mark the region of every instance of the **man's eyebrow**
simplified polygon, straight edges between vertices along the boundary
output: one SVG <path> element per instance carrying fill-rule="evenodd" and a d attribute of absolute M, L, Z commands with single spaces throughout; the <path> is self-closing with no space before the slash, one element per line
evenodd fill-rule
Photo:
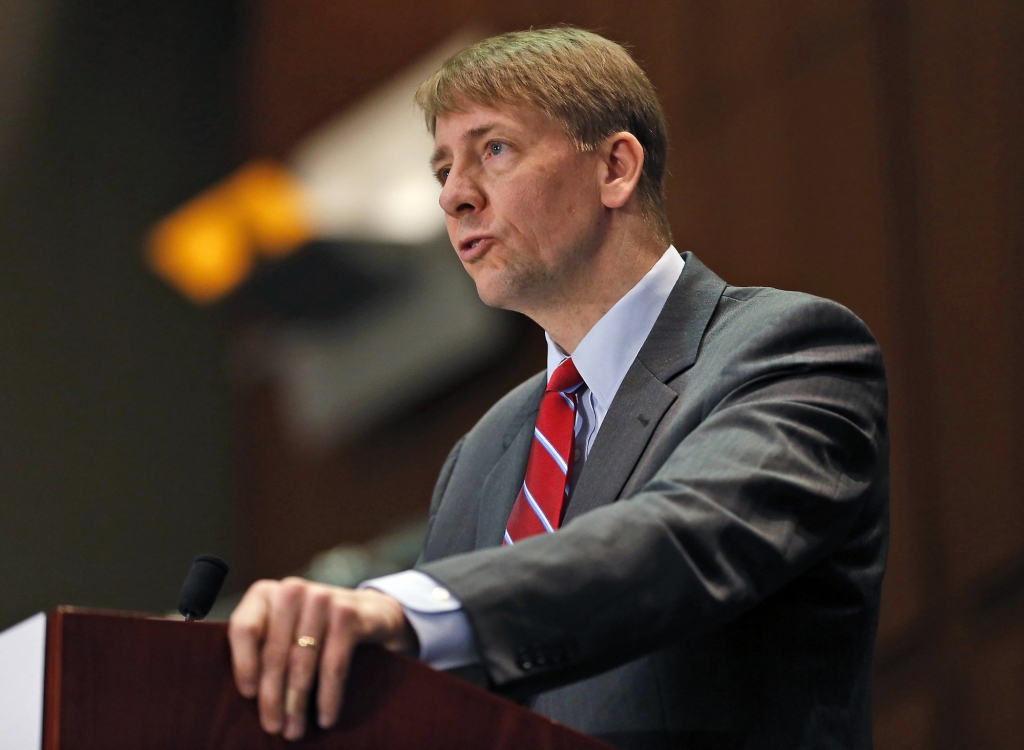
<path fill-rule="evenodd" d="M 470 141 L 478 139 L 484 136 L 496 127 L 497 123 L 488 123 L 471 129 L 462 135 L 462 141 Z M 441 146 L 436 149 L 430 159 L 430 165 L 432 169 L 441 161 L 450 156 L 450 151 L 446 146 Z"/>
<path fill-rule="evenodd" d="M 429 164 L 432 170 L 436 169 L 436 165 L 450 154 L 450 150 L 444 146 L 436 148 L 430 159 Z"/>

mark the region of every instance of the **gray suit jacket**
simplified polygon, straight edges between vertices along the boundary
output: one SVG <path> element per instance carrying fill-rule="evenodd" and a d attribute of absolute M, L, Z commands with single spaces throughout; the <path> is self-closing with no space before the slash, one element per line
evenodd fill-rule
<path fill-rule="evenodd" d="M 685 269 L 606 415 L 559 529 L 502 549 L 503 529 L 524 476 L 544 375 L 532 377 L 496 404 L 450 453 L 435 491 L 421 568 L 461 598 L 488 681 L 493 689 L 522 699 L 547 716 L 624 748 L 870 748 L 870 669 L 888 537 L 888 458 L 885 375 L 879 348 L 865 325 L 845 308 L 828 300 L 773 289 L 730 287 L 688 253 Z"/>

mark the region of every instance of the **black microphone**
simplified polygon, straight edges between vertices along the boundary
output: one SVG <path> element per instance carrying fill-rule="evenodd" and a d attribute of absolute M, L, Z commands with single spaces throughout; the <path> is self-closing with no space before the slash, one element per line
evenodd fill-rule
<path fill-rule="evenodd" d="M 178 608 L 180 613 L 188 620 L 198 620 L 204 618 L 212 608 L 229 570 L 228 565 L 219 557 L 212 555 L 199 555 L 195 559 L 186 577 L 180 594 Z"/>

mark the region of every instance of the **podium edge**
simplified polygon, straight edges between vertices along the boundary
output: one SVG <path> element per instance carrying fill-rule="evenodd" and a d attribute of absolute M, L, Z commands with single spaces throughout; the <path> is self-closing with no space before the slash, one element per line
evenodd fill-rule
<path fill-rule="evenodd" d="M 43 750 L 60 750 L 60 715 L 61 711 L 63 658 L 63 629 L 64 611 L 59 608 L 47 616 L 43 722 Z"/>

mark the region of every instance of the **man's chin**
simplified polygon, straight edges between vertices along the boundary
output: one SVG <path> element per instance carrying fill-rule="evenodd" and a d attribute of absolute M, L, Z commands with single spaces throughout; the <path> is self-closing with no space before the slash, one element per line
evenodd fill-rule
<path fill-rule="evenodd" d="M 509 309 L 507 295 L 499 293 L 498 291 L 486 285 L 478 284 L 477 289 L 478 295 L 482 302 L 490 307 L 505 309 Z"/>
<path fill-rule="evenodd" d="M 512 292 L 512 285 L 498 274 L 485 273 L 479 275 L 474 279 L 478 295 L 482 302 L 490 307 L 518 311 L 516 303 L 517 295 Z"/>

